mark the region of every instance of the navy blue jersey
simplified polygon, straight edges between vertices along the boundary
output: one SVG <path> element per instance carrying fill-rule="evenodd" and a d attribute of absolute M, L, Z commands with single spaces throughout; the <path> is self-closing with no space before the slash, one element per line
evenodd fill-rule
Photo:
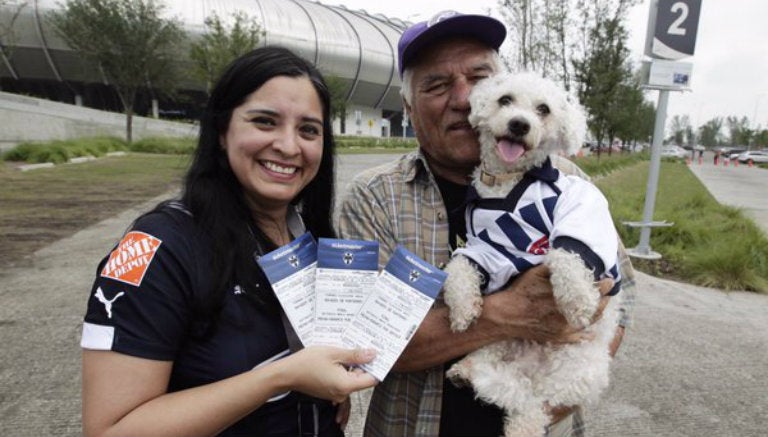
<path fill-rule="evenodd" d="M 210 273 L 211 257 L 209 238 L 196 226 L 190 214 L 176 205 L 140 218 L 110 254 L 100 262 L 88 302 L 81 344 L 84 349 L 108 350 L 143 358 L 174 362 L 168 390 L 173 392 L 210 383 L 239 374 L 281 358 L 290 353 L 279 310 L 261 307 L 246 297 L 241 288 L 235 284 L 225 295 L 221 311 L 216 318 L 214 329 L 204 329 L 195 309 L 211 292 L 213 281 Z M 294 393 L 285 393 L 277 396 L 220 435 L 227 436 L 298 436 L 297 403 L 304 397 Z M 342 435 L 334 420 L 336 408 L 326 401 L 317 401 L 321 435 Z M 265 280 L 256 287 L 271 287 Z"/>

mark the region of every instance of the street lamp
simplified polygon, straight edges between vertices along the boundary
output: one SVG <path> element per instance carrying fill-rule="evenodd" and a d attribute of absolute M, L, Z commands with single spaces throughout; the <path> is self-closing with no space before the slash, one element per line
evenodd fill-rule
<path fill-rule="evenodd" d="M 761 98 L 767 95 L 768 95 L 768 93 L 764 92 L 757 95 L 753 111 L 753 117 L 752 119 L 756 126 L 757 126 L 757 111 Z"/>
<path fill-rule="evenodd" d="M 754 131 L 751 140 L 751 144 L 749 148 L 751 151 L 751 147 L 755 142 L 755 138 L 758 132 L 757 132 L 759 127 L 759 123 L 757 123 L 757 112 L 760 101 L 762 97 L 768 95 L 768 92 L 764 92 L 757 95 L 754 107 L 753 112 L 752 122 L 754 127 Z"/>

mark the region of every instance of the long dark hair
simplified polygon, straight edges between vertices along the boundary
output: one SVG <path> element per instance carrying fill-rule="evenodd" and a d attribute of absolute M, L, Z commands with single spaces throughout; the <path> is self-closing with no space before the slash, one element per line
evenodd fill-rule
<path fill-rule="evenodd" d="M 201 120 L 198 144 L 190 167 L 184 181 L 182 202 L 190 211 L 199 227 L 207 233 L 212 245 L 212 265 L 213 291 L 205 306 L 205 311 L 214 311 L 221 304 L 224 293 L 234 285 L 240 285 L 249 296 L 264 304 L 275 304 L 274 297 L 265 295 L 255 288 L 257 270 L 253 256 L 256 246 L 268 251 L 277 247 L 255 224 L 246 203 L 241 185 L 235 177 L 219 139 L 227 131 L 233 110 L 244 102 L 246 97 L 276 76 L 306 77 L 310 80 L 320 99 L 323 110 L 323 148 L 321 161 L 317 175 L 298 195 L 292 202 L 298 207 L 307 229 L 316 237 L 333 237 L 334 233 L 331 225 L 334 187 L 334 145 L 330 115 L 330 94 L 323 78 L 316 68 L 287 49 L 275 47 L 266 47 L 256 49 L 238 58 L 229 65 L 214 87 Z"/>

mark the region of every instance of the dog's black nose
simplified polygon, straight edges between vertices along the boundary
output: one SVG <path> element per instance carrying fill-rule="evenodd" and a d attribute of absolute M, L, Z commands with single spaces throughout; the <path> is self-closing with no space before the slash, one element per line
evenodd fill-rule
<path fill-rule="evenodd" d="M 530 125 L 527 121 L 520 119 L 515 118 L 508 122 L 508 128 L 511 133 L 516 136 L 523 136 L 527 134 L 530 130 Z"/>

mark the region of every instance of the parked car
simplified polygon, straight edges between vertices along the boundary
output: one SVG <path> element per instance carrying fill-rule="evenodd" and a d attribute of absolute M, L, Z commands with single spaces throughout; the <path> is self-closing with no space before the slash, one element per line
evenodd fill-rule
<path fill-rule="evenodd" d="M 662 146 L 661 153 L 661 157 L 681 158 L 685 158 L 691 154 L 681 147 L 676 145 L 668 145 L 666 146 Z"/>
<path fill-rule="evenodd" d="M 757 150 L 755 151 L 746 151 L 738 155 L 738 161 L 742 163 L 749 163 L 750 161 L 754 163 L 768 163 L 768 151 L 764 150 Z"/>
<path fill-rule="evenodd" d="M 744 152 L 747 150 L 746 147 L 740 146 L 725 146 L 714 149 L 715 152 L 720 154 L 723 157 L 730 157 L 733 155 L 737 155 L 733 157 L 735 159 L 739 154 Z"/>
<path fill-rule="evenodd" d="M 705 147 L 701 145 L 695 144 L 697 145 L 692 145 L 688 144 L 682 147 L 689 152 L 692 150 L 698 151 L 702 151 L 705 150 Z"/>

